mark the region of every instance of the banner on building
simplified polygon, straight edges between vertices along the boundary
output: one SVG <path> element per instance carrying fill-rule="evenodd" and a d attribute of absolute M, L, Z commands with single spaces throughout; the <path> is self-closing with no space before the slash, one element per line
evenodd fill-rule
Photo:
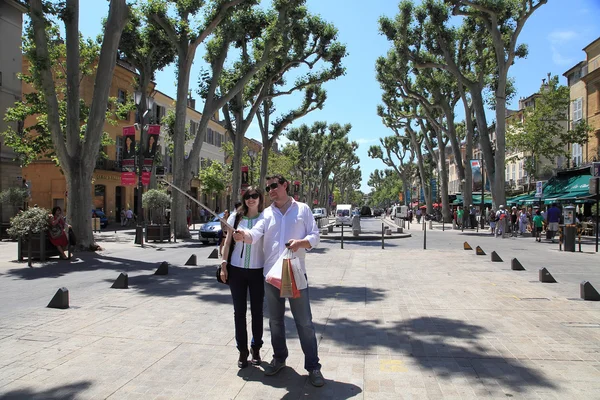
<path fill-rule="evenodd" d="M 144 160 L 142 168 L 142 184 L 146 186 L 149 185 L 153 166 L 153 162 L 156 154 L 158 143 L 160 131 L 160 125 L 148 125 L 148 136 L 146 146 L 146 150 L 144 156 Z"/>
<path fill-rule="evenodd" d="M 124 146 L 122 151 L 121 170 L 122 170 L 121 177 L 121 185 L 126 186 L 135 186 L 137 176 L 135 170 L 136 145 L 135 136 L 135 130 L 134 126 L 123 127 L 123 140 Z"/>
<path fill-rule="evenodd" d="M 481 192 L 482 188 L 483 176 L 483 172 L 481 166 L 481 160 L 470 160 L 471 169 L 472 175 L 472 192 Z"/>
<path fill-rule="evenodd" d="M 242 166 L 241 169 L 241 185 L 242 189 L 244 189 L 249 186 L 249 167 L 247 166 Z"/>

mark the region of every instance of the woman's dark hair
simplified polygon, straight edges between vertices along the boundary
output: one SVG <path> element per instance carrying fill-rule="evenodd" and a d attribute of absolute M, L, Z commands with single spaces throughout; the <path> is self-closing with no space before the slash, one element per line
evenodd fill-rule
<path fill-rule="evenodd" d="M 264 196 L 262 190 L 254 186 L 249 186 L 246 190 L 244 196 L 249 193 L 253 193 L 254 192 L 258 194 L 259 196 L 258 213 L 262 212 L 264 207 Z M 245 216 L 247 215 L 249 210 L 247 205 L 246 204 L 245 200 L 244 200 L 239 208 L 236 210 L 240 215 Z"/>
<path fill-rule="evenodd" d="M 62 211 L 61 207 L 57 206 L 56 206 L 52 208 L 52 215 L 55 215 L 56 213 L 56 211 L 61 210 L 62 213 Z"/>

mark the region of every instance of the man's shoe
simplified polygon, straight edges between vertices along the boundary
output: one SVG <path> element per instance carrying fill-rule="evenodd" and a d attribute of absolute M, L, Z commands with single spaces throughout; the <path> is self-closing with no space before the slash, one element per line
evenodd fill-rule
<path fill-rule="evenodd" d="M 312 370 L 314 371 L 309 371 L 309 380 L 312 385 L 316 387 L 322 387 L 325 383 L 324 377 L 323 376 L 320 370 Z"/>
<path fill-rule="evenodd" d="M 260 349 L 256 348 L 252 348 L 250 349 L 251 359 L 251 363 L 254 365 L 260 365 L 261 361 L 260 353 Z"/>
<path fill-rule="evenodd" d="M 275 359 L 273 359 L 270 364 L 265 367 L 264 372 L 266 376 L 271 376 L 276 374 L 282 369 L 286 366 L 286 365 L 285 361 L 279 361 Z"/>
<path fill-rule="evenodd" d="M 244 368 L 248 367 L 248 350 L 244 350 L 246 351 L 240 351 L 238 362 L 238 367 L 240 368 Z"/>

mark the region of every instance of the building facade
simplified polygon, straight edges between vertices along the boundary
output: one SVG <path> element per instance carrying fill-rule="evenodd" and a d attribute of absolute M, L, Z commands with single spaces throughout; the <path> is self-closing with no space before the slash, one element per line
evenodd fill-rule
<path fill-rule="evenodd" d="M 0 55 L 0 110 L 4 110 L 0 120 L 0 132 L 6 131 L 9 127 L 4 121 L 4 116 L 6 109 L 13 106 L 15 102 L 22 99 L 21 81 L 17 78 L 22 66 L 22 54 L 21 50 L 23 14 L 28 10 L 21 2 L 14 0 L 0 0 L 0 36 L 2 40 Z M 13 187 L 17 187 L 23 185 L 20 163 L 15 160 L 15 153 L 4 144 L 4 139 L 0 135 L 0 191 Z M 0 220 L 4 222 L 14 215 L 15 210 L 9 206 L 0 204 Z M 17 130 L 18 126 L 13 124 L 12 129 Z"/>

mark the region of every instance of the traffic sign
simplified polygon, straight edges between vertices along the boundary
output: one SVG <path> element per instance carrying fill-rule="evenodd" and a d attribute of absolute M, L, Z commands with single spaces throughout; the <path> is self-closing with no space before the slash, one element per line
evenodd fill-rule
<path fill-rule="evenodd" d="M 536 184 L 536 192 L 534 197 L 539 198 L 541 198 L 543 195 L 543 182 L 541 181 L 537 181 Z"/>

